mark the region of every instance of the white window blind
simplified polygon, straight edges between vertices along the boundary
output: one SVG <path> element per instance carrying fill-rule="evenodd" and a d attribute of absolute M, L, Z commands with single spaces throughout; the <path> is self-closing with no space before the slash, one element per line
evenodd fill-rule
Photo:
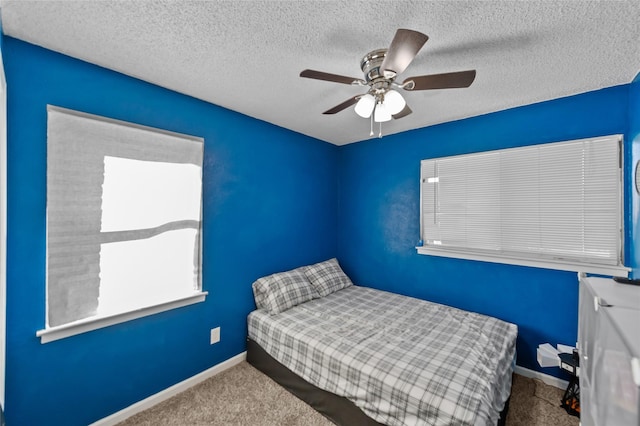
<path fill-rule="evenodd" d="M 423 160 L 421 164 L 421 221 L 423 247 L 417 248 L 420 253 L 592 272 L 614 273 L 624 269 L 622 255 L 622 242 L 621 135 L 539 145 L 449 157 Z"/>
<path fill-rule="evenodd" d="M 200 273 L 200 246 L 203 142 L 201 138 L 167 132 L 49 106 L 48 110 L 47 173 L 47 329 L 59 327 L 95 317 L 112 316 L 201 294 Z"/>

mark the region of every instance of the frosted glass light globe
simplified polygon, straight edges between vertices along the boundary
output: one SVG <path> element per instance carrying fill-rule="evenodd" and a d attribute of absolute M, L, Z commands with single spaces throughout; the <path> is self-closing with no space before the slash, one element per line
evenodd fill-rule
<path fill-rule="evenodd" d="M 392 118 L 391 114 L 383 103 L 378 103 L 376 106 L 374 114 L 374 121 L 377 122 L 383 122 L 390 121 Z"/>
<path fill-rule="evenodd" d="M 402 111 L 406 105 L 406 102 L 400 93 L 394 90 L 390 90 L 385 93 L 383 105 L 385 106 L 388 112 L 392 115 L 396 114 Z"/>
<path fill-rule="evenodd" d="M 360 116 L 364 118 L 369 118 L 373 111 L 375 104 L 375 99 L 371 94 L 366 94 L 360 98 L 355 107 L 355 112 Z"/>

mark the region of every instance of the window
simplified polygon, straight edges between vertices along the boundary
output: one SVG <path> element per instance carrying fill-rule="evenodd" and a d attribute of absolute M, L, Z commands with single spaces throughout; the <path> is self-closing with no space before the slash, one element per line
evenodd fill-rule
<path fill-rule="evenodd" d="M 621 135 L 547 144 L 458 156 L 423 160 L 421 164 L 421 227 L 423 246 L 417 248 L 419 253 L 433 255 L 614 275 L 629 270 L 623 266 L 622 243 Z"/>
<path fill-rule="evenodd" d="M 42 343 L 115 323 L 204 300 L 200 278 L 200 231 L 203 142 L 201 138 L 171 133 L 50 106 L 48 110 L 47 198 L 47 307 L 45 329 L 37 332 Z"/>

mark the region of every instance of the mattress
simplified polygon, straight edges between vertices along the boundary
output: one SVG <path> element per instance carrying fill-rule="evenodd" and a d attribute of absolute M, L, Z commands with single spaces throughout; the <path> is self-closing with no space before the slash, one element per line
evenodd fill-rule
<path fill-rule="evenodd" d="M 359 286 L 351 286 L 320 298 L 306 302 L 273 316 L 260 308 L 248 316 L 249 337 L 275 359 L 308 382 L 324 390 L 349 399 L 372 419 L 387 425 L 495 425 L 510 393 L 517 329 L 515 325 L 490 317 L 426 301 Z"/>

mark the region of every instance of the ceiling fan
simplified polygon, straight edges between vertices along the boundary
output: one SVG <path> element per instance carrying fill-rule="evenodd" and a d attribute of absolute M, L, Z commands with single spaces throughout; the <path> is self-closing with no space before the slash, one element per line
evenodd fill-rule
<path fill-rule="evenodd" d="M 381 123 L 394 119 L 398 119 L 406 116 L 412 112 L 403 97 L 396 89 L 403 89 L 409 91 L 469 87 L 475 79 L 476 71 L 472 70 L 410 77 L 406 79 L 400 84 L 395 81 L 396 77 L 406 69 L 428 39 L 428 36 L 417 31 L 405 29 L 398 29 L 388 49 L 380 49 L 374 50 L 365 55 L 361 61 L 360 66 L 365 78 L 361 79 L 313 70 L 305 69 L 300 73 L 300 77 L 308 78 L 358 86 L 368 86 L 368 91 L 364 94 L 357 95 L 326 111 L 322 114 L 335 114 L 355 104 L 355 112 L 362 117 L 371 119 L 371 129 L 370 136 L 373 136 L 373 122 L 380 123 L 379 137 L 382 137 L 381 128 Z"/>

